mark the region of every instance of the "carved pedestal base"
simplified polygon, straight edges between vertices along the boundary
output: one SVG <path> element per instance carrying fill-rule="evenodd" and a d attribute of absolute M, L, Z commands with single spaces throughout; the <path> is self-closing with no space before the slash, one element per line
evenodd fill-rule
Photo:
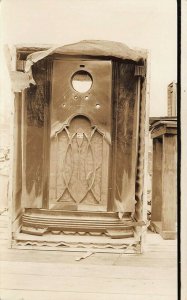
<path fill-rule="evenodd" d="M 125 252 L 136 253 L 140 251 L 140 243 L 139 239 L 135 237 L 134 230 L 134 226 L 140 226 L 144 225 L 143 222 L 134 222 L 131 218 L 129 213 L 125 213 L 122 219 L 119 220 L 118 213 L 108 212 L 95 212 L 65 211 L 41 209 L 26 209 L 26 210 L 22 217 L 22 224 L 19 231 L 14 234 L 14 241 L 11 247 L 26 249 L 54 250 L 77 251 L 109 252 L 121 253 Z"/>

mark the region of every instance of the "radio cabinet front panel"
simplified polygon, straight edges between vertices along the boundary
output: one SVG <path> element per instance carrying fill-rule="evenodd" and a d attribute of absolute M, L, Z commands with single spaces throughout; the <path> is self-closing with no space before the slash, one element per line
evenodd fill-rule
<path fill-rule="evenodd" d="M 49 195 L 49 208 L 57 209 L 76 210 L 96 210 L 106 211 L 108 202 L 110 153 L 111 143 L 112 109 L 111 97 L 112 77 L 112 72 L 111 61 L 66 61 L 54 60 L 53 67 L 51 113 L 50 162 Z"/>

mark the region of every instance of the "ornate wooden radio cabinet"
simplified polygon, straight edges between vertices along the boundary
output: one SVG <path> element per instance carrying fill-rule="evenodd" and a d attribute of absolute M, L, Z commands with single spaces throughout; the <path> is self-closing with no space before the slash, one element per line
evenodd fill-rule
<path fill-rule="evenodd" d="M 148 135 L 148 123 L 146 103 L 146 74 L 147 58 L 145 52 L 137 52 L 119 43 L 100 41 L 84 41 L 79 43 L 50 49 L 23 48 L 17 48 L 17 67 L 16 74 L 24 77 L 21 82 L 28 81 L 21 90 L 15 92 L 13 171 L 11 206 L 11 243 L 12 247 L 72 250 L 83 251 L 90 249 L 94 251 L 128 251 L 141 252 L 142 237 L 146 227 L 146 213 L 145 209 L 146 191 L 145 169 L 146 165 L 146 151 L 145 142 Z"/>

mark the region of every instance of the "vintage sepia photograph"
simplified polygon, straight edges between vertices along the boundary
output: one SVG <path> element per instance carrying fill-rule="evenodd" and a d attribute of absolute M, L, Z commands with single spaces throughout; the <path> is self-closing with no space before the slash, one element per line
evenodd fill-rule
<path fill-rule="evenodd" d="M 180 3 L 175 0 L 2 0 L 0 4 L 1 23 L 0 54 L 0 256 L 0 300 L 164 300 L 187 300 L 186 285 L 180 282 L 180 270 L 178 263 L 180 256 L 180 239 L 179 158 L 178 153 L 180 136 L 179 123 L 180 118 L 179 43 L 179 27 Z M 187 13 L 187 1 L 183 0 L 184 9 Z"/>

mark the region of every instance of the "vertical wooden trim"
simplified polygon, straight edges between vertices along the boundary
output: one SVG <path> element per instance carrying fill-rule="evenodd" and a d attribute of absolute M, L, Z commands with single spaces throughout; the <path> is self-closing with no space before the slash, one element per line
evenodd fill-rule
<path fill-rule="evenodd" d="M 103 137 L 102 146 L 103 146 L 102 157 L 102 172 L 101 179 L 102 177 L 101 190 L 101 200 L 103 206 L 103 203 L 106 207 L 107 206 L 108 198 L 108 187 L 109 171 L 109 145 Z"/>
<path fill-rule="evenodd" d="M 57 189 L 58 173 L 58 166 L 59 156 L 58 158 L 59 154 L 59 142 L 58 133 L 55 137 L 55 144 L 56 158 L 56 162 L 55 167 L 56 165 L 55 174 L 55 182 L 56 180 L 55 189 L 56 189 L 55 192 L 56 196 L 55 200 L 58 198 Z"/>
<path fill-rule="evenodd" d="M 117 62 L 113 62 L 112 65 L 112 103 L 111 101 L 112 109 L 112 129 L 111 138 L 112 144 L 111 142 L 110 160 L 110 164 L 109 177 L 110 175 L 109 182 L 109 198 L 108 202 L 107 211 L 113 211 L 115 197 L 116 179 L 116 159 L 117 143 L 116 138 L 117 140 L 117 118 L 116 118 L 118 107 L 119 87 L 119 65 Z"/>
<path fill-rule="evenodd" d="M 139 128 L 138 147 L 138 159 L 137 166 L 136 185 L 136 197 L 135 212 L 134 216 L 136 220 L 141 220 L 142 218 L 142 208 L 143 194 L 144 174 L 144 169 L 143 171 L 144 165 L 144 161 L 145 141 L 145 97 L 144 88 L 145 82 L 142 82 L 141 87 L 141 96 L 140 109 Z"/>
<path fill-rule="evenodd" d="M 48 152 L 48 146 L 49 148 L 48 139 L 48 109 L 45 105 L 44 110 L 44 124 L 43 147 L 43 163 L 42 182 L 42 192 L 43 196 L 42 203 L 42 208 L 46 208 L 47 209 L 49 204 L 48 203 L 48 182 L 49 172 Z"/>
<path fill-rule="evenodd" d="M 25 94 L 26 94 L 26 90 L 22 91 L 22 142 L 21 140 L 22 144 L 22 203 L 23 207 L 26 207 L 27 196 L 26 187 L 26 154 L 27 130 L 27 100 Z"/>
<path fill-rule="evenodd" d="M 136 168 L 135 172 L 137 173 L 138 154 L 138 148 L 139 142 L 138 144 L 139 138 L 139 130 L 140 114 L 140 102 L 141 86 L 141 78 L 142 77 L 138 76 L 137 81 L 136 96 L 136 101 L 135 106 L 136 106 L 135 110 L 136 114 L 134 119 L 135 119 L 134 125 L 134 129 L 136 133 L 136 137 L 135 141 L 136 147 L 135 145 L 136 152 L 133 152 L 134 156 L 134 158 L 136 161 Z"/>
<path fill-rule="evenodd" d="M 50 162 L 50 112 L 51 92 L 51 69 L 52 65 L 50 60 L 46 60 L 46 72 L 45 89 L 44 94 L 45 99 L 44 110 L 44 124 L 43 155 L 43 162 L 42 183 L 42 192 L 43 196 L 42 203 L 42 208 L 44 208 L 48 209 L 49 207 L 49 182 Z"/>

